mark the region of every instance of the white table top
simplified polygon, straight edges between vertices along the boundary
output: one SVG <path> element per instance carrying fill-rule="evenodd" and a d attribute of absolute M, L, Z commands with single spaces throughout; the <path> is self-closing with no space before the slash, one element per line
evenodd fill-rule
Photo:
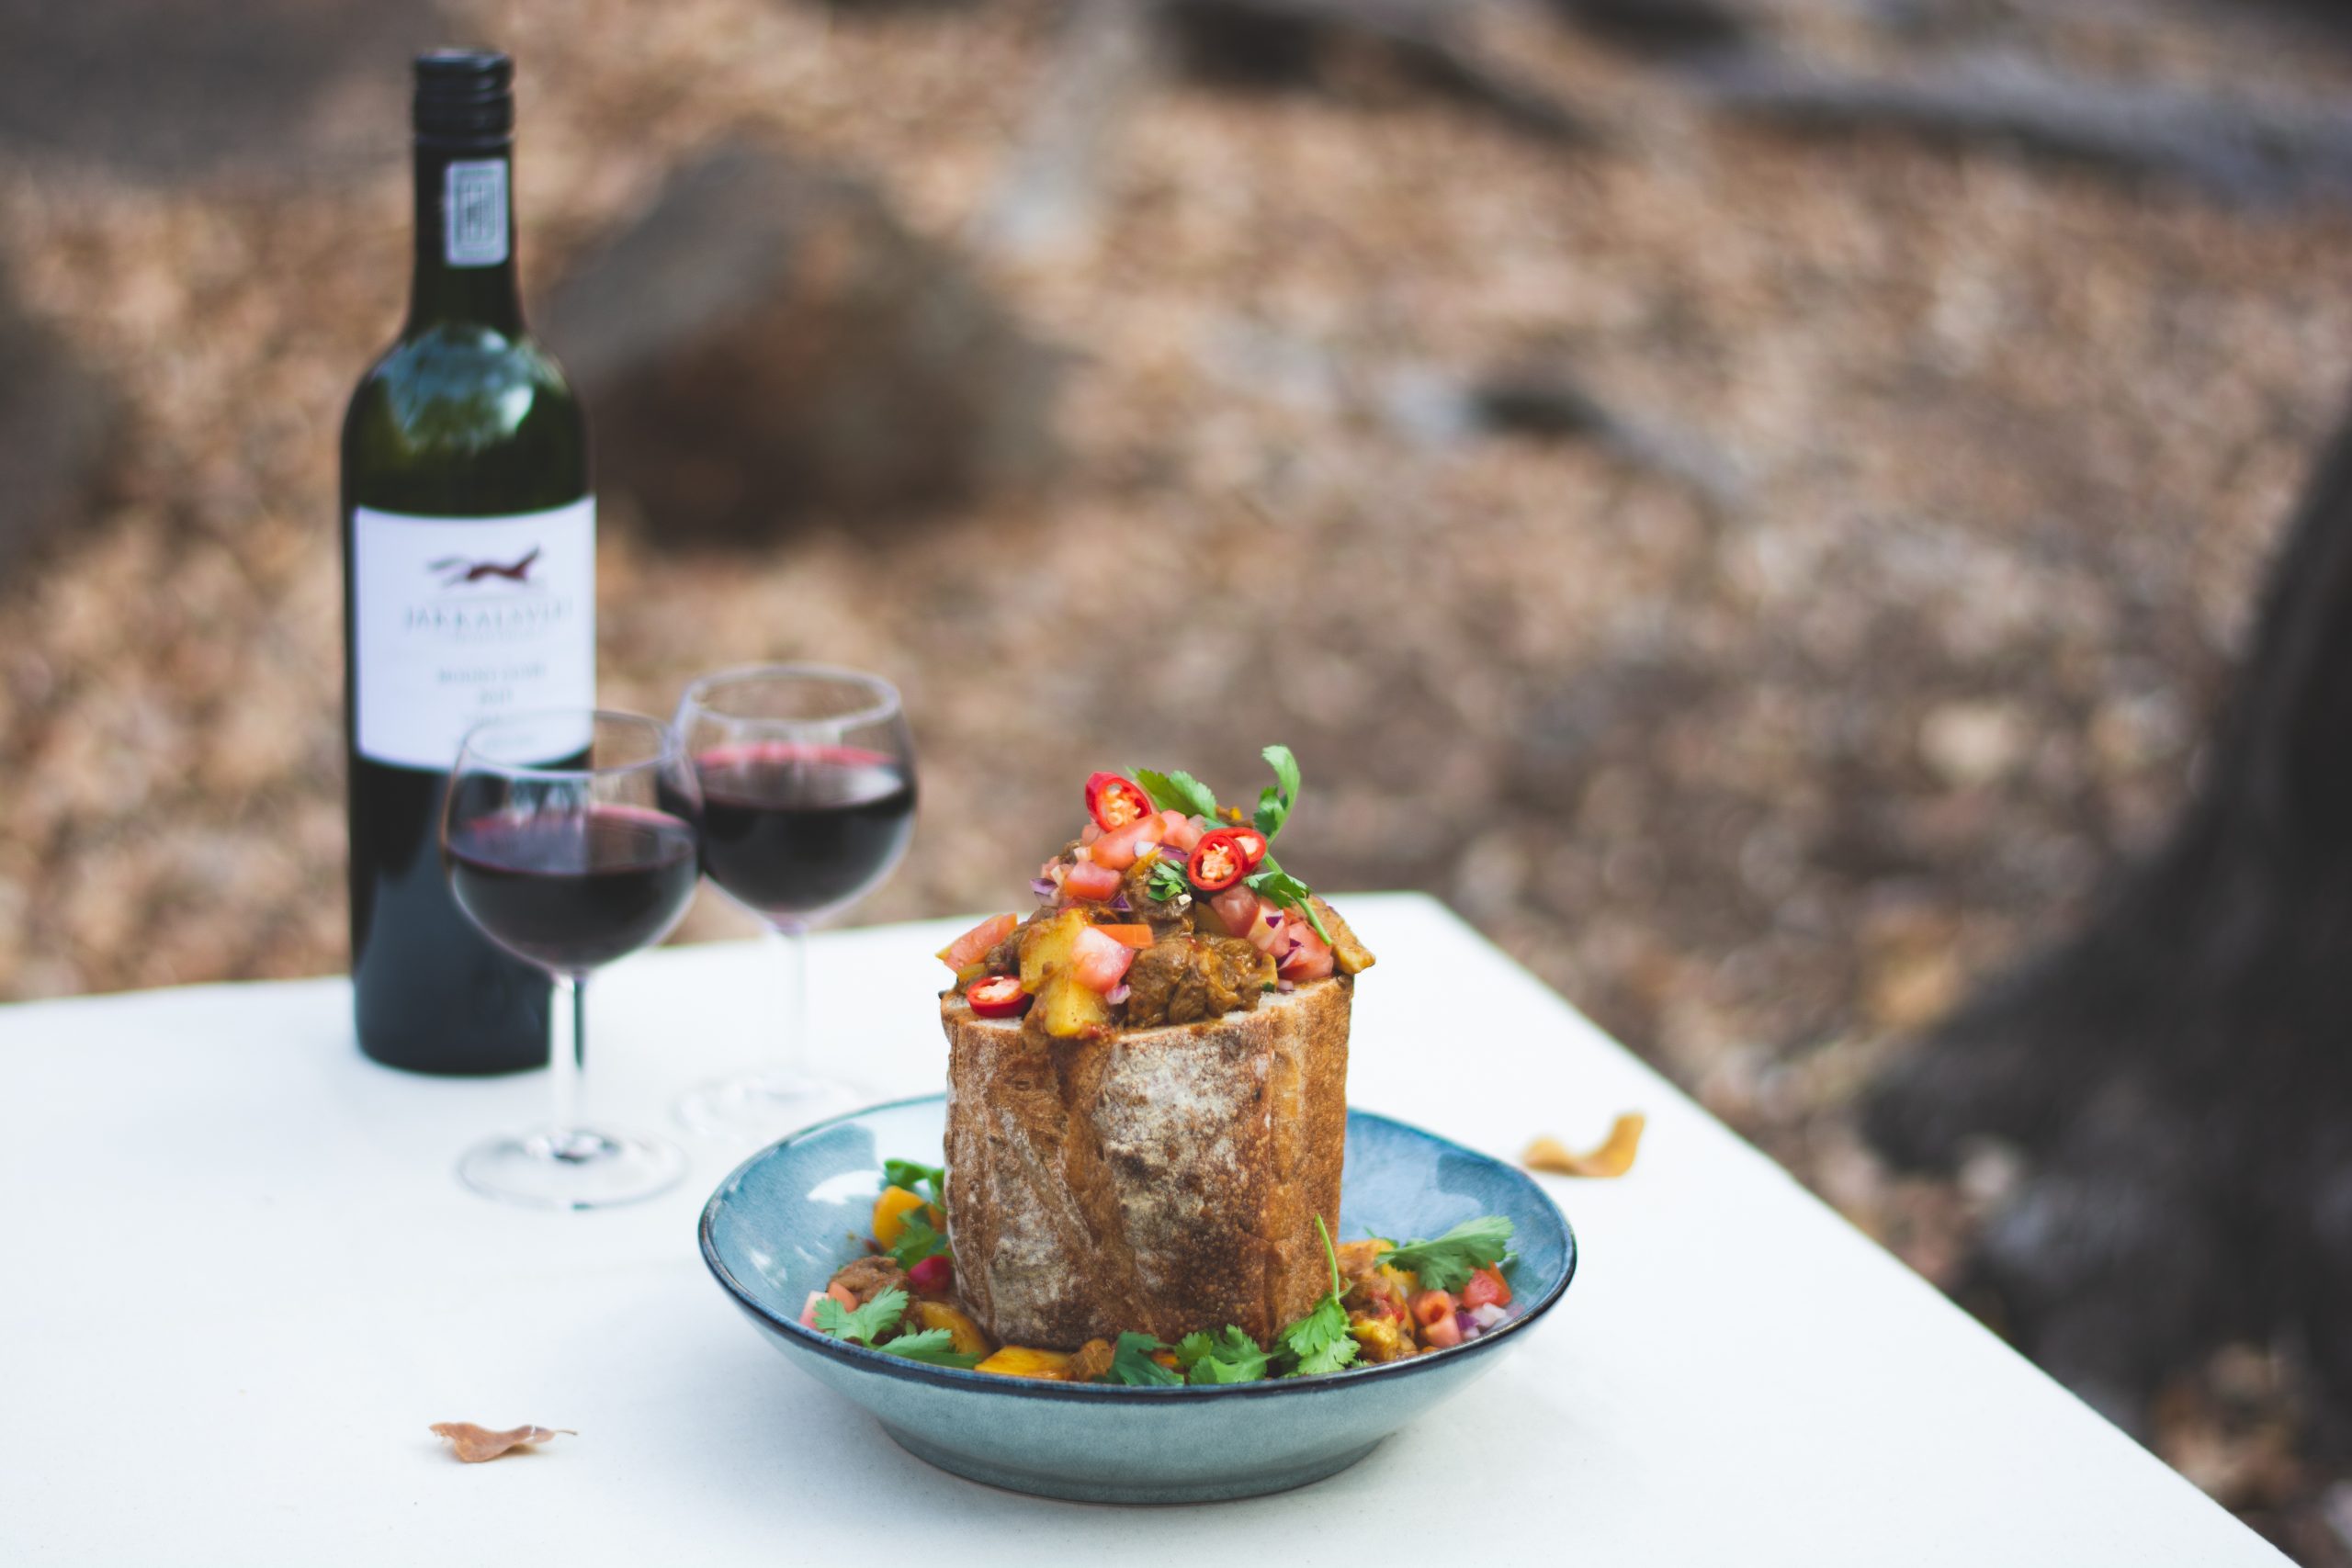
<path fill-rule="evenodd" d="M 1651 1118 L 1637 1170 L 1616 1183 L 1546 1179 L 1579 1233 L 1583 1263 L 1565 1303 L 1498 1371 L 1341 1475 L 1291 1495 L 1202 1507 L 1136 1509 L 1043 1502 L 933 1472 L 765 1346 L 707 1277 L 694 1241 L 697 1211 L 739 1152 L 700 1143 L 684 1187 L 633 1210 L 561 1216 L 509 1208 L 468 1194 L 450 1173 L 460 1145 L 541 1112 L 542 1075 L 481 1082 L 420 1079 L 374 1067 L 356 1053 L 342 980 L 190 988 L 0 1010 L 0 1562 L 818 1564 L 880 1550 L 894 1561 L 1446 1562 L 1449 1535 L 1483 1562 L 1787 1565 L 2279 1563 L 2287 1560 L 1950 1304 L 1440 907 L 1415 896 L 1346 898 L 1351 921 L 1384 959 L 1358 993 L 1351 1099 L 1506 1156 L 1541 1131 L 1589 1145 L 1625 1109 Z M 728 943 L 647 954 L 598 981 L 591 1011 L 592 1103 L 612 1121 L 658 1126 L 677 1091 L 753 1054 L 766 1016 L 768 953 Z M 932 952 L 966 921 L 827 934 L 814 955 L 818 1034 L 877 1098 L 929 1089 L 944 1074 Z M 578 1427 L 540 1452 L 462 1466 L 424 1428 L 439 1419 Z M 1494 1023 L 1469 1039 L 1442 1007 L 1476 995 Z"/>

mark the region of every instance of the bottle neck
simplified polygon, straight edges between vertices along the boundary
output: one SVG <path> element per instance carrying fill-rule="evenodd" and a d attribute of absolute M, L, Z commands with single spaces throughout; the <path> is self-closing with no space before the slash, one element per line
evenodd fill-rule
<path fill-rule="evenodd" d="M 484 326 L 510 337 L 522 335 L 523 324 L 514 253 L 511 139 L 466 142 L 419 141 L 415 148 L 415 263 L 408 335 L 413 335 L 439 324 Z"/>

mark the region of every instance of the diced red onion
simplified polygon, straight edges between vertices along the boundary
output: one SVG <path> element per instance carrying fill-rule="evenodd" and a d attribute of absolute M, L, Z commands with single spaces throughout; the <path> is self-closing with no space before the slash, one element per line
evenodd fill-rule
<path fill-rule="evenodd" d="M 1295 990 L 1295 982 L 1285 979 L 1278 980 L 1276 989 L 1280 992 L 1286 993 Z"/>
<path fill-rule="evenodd" d="M 1132 906 L 1126 895 L 1123 891 L 1112 900 L 1109 907 L 1115 911 L 1124 913 L 1132 911 Z"/>
<path fill-rule="evenodd" d="M 1490 1329 L 1509 1319 L 1510 1314 L 1507 1309 L 1498 1303 L 1488 1303 L 1471 1310 L 1470 1315 L 1481 1330 Z"/>
<path fill-rule="evenodd" d="M 1455 1315 L 1455 1324 L 1465 1338 L 1474 1337 L 1482 1331 L 1481 1325 L 1477 1324 L 1472 1313 L 1457 1309 Z"/>
<path fill-rule="evenodd" d="M 1030 885 L 1034 894 L 1040 897 L 1050 897 L 1057 892 L 1057 884 L 1052 880 L 1043 875 L 1032 880 Z"/>
<path fill-rule="evenodd" d="M 1283 917 L 1279 910 L 1269 910 L 1265 917 L 1268 929 L 1272 930 L 1279 930 L 1283 922 Z"/>
<path fill-rule="evenodd" d="M 1131 995 L 1131 987 L 1127 983 L 1122 982 L 1106 994 L 1106 1001 L 1114 1005 L 1125 1002 Z"/>

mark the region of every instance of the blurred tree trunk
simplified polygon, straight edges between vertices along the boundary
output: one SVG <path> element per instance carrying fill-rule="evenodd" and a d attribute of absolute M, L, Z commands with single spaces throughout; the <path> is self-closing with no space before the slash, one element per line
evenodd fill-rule
<path fill-rule="evenodd" d="M 2274 565 L 2238 683 L 2209 743 L 2198 792 L 2163 849 L 2123 878 L 2086 928 L 1965 1005 L 1882 1079 L 1865 1111 L 1869 1136 L 1899 1162 L 1950 1165 L 1973 1135 L 1995 1135 L 2024 1149 L 2033 1173 L 1987 1228 L 1962 1293 L 1988 1295 L 2023 1348 L 2111 1416 L 2136 1429 L 2158 1384 L 2224 1337 L 2282 1338 L 2308 1353 L 2341 1423 L 2352 1411 L 2352 423 L 2324 456 Z"/>

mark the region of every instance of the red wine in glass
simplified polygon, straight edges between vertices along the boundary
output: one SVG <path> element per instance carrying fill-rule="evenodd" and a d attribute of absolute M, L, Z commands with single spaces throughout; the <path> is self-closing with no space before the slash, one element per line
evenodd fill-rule
<path fill-rule="evenodd" d="M 446 789 L 439 840 L 453 904 L 492 942 L 546 973 L 552 984 L 548 1051 L 554 1117 L 538 1128 L 476 1144 L 459 1161 L 459 1179 L 479 1192 L 512 1201 L 566 1210 L 600 1208 L 643 1199 L 672 1186 L 686 1169 L 683 1152 L 660 1140 L 599 1127 L 580 1119 L 587 981 L 596 969 L 659 940 L 683 917 L 698 881 L 699 790 L 684 744 L 673 728 L 641 716 L 571 707 L 486 719 L 467 733 Z"/>
<path fill-rule="evenodd" d="M 597 805 L 582 814 L 516 818 L 493 815 L 453 823 L 446 844 L 450 881 L 458 904 L 494 941 L 524 959 L 558 973 L 578 974 L 618 959 L 658 939 L 677 919 L 692 896 L 697 876 L 695 835 L 692 825 L 665 812 L 622 805 Z"/>
<path fill-rule="evenodd" d="M 808 932 L 875 890 L 902 859 L 912 838 L 917 802 L 915 748 L 898 693 L 888 682 L 870 673 L 804 663 L 749 667 L 713 673 L 692 682 L 682 696 L 676 723 L 697 784 L 704 869 L 729 897 L 756 916 L 776 936 L 785 988 L 777 1016 L 780 1049 L 767 1066 L 700 1087 L 679 1103 L 685 1125 L 707 1135 L 761 1143 L 844 1106 L 855 1093 L 838 1075 L 838 1053 L 816 1060 L 808 1048 Z"/>
<path fill-rule="evenodd" d="M 703 792 L 702 863 L 714 881 L 746 907 L 779 927 L 805 923 L 854 903 L 873 888 L 899 862 L 912 832 L 916 798 L 913 776 L 897 758 L 863 748 L 785 741 L 757 741 L 716 747 L 697 753 L 694 761 Z"/>

